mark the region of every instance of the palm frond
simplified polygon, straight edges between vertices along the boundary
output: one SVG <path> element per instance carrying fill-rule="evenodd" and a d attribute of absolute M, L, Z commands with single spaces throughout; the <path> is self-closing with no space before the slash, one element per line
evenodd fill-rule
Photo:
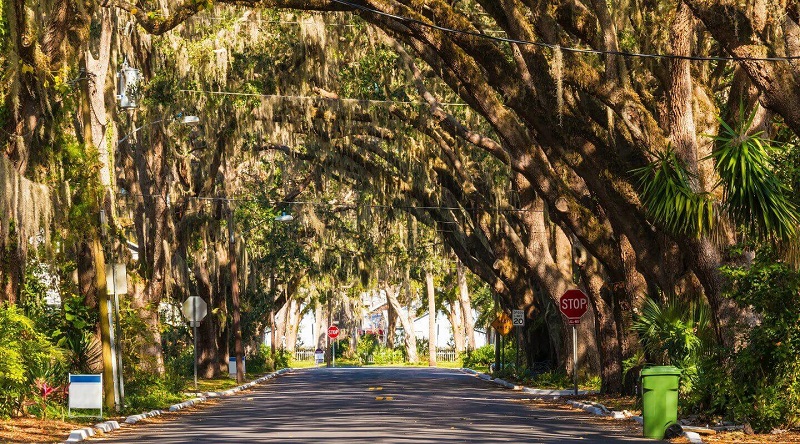
<path fill-rule="evenodd" d="M 711 196 L 706 193 L 697 193 L 692 190 L 690 183 L 690 174 L 670 145 L 664 152 L 654 154 L 657 160 L 632 172 L 639 185 L 641 199 L 649 217 L 656 223 L 661 225 L 668 231 L 674 234 L 698 236 L 708 233 L 714 230 L 717 218 Z"/>
<path fill-rule="evenodd" d="M 740 119 L 741 123 L 735 129 L 720 119 L 720 133 L 714 138 L 717 142 L 717 147 L 711 155 L 724 190 L 724 207 L 734 221 L 755 237 L 774 242 L 795 239 L 798 235 L 797 226 L 800 221 L 800 213 L 789 197 L 791 191 L 777 176 L 771 155 L 775 150 L 770 141 L 761 137 L 762 132 L 748 133 L 756 110 L 745 119 Z"/>

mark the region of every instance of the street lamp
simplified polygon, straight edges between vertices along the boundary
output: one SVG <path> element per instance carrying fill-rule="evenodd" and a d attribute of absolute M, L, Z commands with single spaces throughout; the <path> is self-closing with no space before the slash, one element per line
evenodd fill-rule
<path fill-rule="evenodd" d="M 283 222 L 288 222 L 294 220 L 293 216 L 284 212 L 279 216 L 275 217 L 274 221 Z"/>

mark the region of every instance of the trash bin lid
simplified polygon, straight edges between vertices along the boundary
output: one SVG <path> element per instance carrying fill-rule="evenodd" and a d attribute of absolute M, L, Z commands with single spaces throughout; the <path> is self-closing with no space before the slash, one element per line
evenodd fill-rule
<path fill-rule="evenodd" d="M 647 367 L 641 370 L 641 376 L 646 376 L 669 375 L 680 375 L 682 371 L 678 368 L 673 366 L 650 366 L 652 367 Z"/>

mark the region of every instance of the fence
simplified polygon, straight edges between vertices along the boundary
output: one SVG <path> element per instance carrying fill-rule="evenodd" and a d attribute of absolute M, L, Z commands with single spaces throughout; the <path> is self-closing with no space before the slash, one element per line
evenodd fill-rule
<path fill-rule="evenodd" d="M 456 351 L 451 349 L 437 349 L 436 358 L 437 362 L 454 362 L 458 360 L 458 356 Z"/>
<path fill-rule="evenodd" d="M 452 349 L 437 349 L 436 358 L 438 362 L 456 362 L 458 359 L 458 355 L 456 351 Z M 314 358 L 315 349 L 296 349 L 294 353 L 294 361 L 312 361 Z M 367 363 L 373 363 L 373 357 L 369 355 Z"/>
<path fill-rule="evenodd" d="M 315 349 L 296 349 L 294 353 L 294 361 L 313 361 L 314 357 Z"/>

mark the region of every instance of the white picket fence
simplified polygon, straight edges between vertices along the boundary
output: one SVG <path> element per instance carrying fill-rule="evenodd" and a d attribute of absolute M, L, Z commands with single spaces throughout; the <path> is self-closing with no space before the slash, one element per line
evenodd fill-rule
<path fill-rule="evenodd" d="M 452 349 L 437 349 L 436 358 L 438 362 L 455 362 L 458 358 L 456 351 Z M 315 349 L 296 349 L 294 353 L 294 361 L 312 361 L 314 358 Z"/>
<path fill-rule="evenodd" d="M 436 356 L 437 362 L 455 362 L 458 358 L 456 351 L 452 349 L 437 349 Z"/>
<path fill-rule="evenodd" d="M 314 357 L 315 349 L 296 349 L 294 353 L 294 361 L 313 361 Z"/>

